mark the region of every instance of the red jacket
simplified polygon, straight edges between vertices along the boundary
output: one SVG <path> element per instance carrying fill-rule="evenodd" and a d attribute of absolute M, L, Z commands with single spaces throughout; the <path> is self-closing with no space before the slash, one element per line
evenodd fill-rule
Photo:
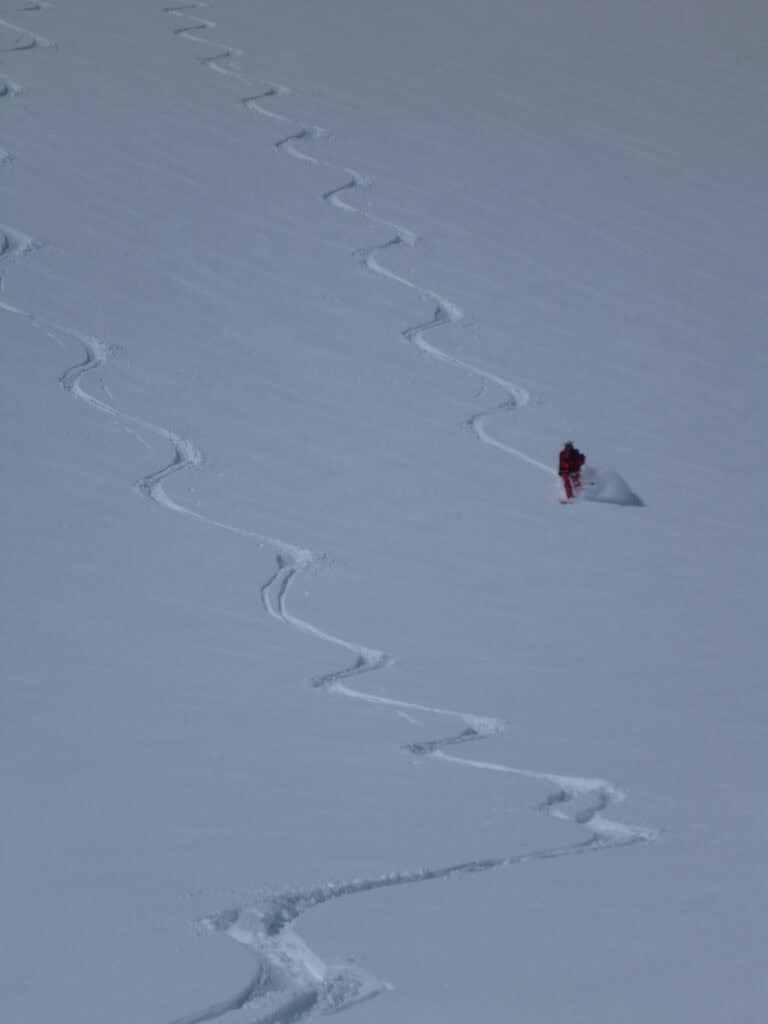
<path fill-rule="evenodd" d="M 585 456 L 579 450 L 574 447 L 566 447 L 560 452 L 559 459 L 559 476 L 567 475 L 578 474 L 585 462 Z"/>

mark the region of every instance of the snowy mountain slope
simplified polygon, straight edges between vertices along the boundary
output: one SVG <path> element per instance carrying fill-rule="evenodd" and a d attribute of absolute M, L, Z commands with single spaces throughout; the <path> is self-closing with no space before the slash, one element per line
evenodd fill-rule
<path fill-rule="evenodd" d="M 2 254 L 7 478 L 5 763 L 8 1012 L 15 1018 L 292 1021 L 383 993 L 352 1011 L 361 1020 L 757 1020 L 762 1003 L 759 837 L 753 823 L 764 736 L 757 638 L 765 607 L 757 523 L 766 488 L 754 470 L 763 415 L 765 299 L 760 288 L 765 218 L 764 43 L 758 5 L 734 8 L 725 25 L 716 6 L 486 4 L 480 13 L 457 6 L 226 3 L 28 6 L 3 14 L 6 244 Z M 557 506 L 551 464 L 564 435 L 572 433 L 597 465 L 620 472 L 645 504 Z"/>

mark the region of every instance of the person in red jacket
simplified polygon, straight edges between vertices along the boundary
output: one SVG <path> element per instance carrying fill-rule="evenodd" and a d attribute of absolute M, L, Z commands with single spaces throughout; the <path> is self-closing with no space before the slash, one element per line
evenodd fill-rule
<path fill-rule="evenodd" d="M 559 455 L 559 475 L 562 479 L 567 500 L 572 500 L 575 492 L 581 488 L 581 469 L 585 462 L 585 456 L 568 440 Z"/>

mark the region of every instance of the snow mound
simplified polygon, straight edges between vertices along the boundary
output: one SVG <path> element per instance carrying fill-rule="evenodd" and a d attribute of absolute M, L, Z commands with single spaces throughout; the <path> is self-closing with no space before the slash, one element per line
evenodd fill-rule
<path fill-rule="evenodd" d="M 584 486 L 583 494 L 584 500 L 625 506 L 644 507 L 644 503 L 640 497 L 634 493 L 628 484 L 619 473 L 612 469 L 603 469 L 587 467 L 582 475 Z"/>

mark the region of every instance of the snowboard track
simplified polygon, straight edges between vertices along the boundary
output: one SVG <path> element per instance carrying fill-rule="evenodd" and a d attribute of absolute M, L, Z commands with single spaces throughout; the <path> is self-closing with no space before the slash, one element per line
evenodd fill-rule
<path fill-rule="evenodd" d="M 329 881 L 268 892 L 200 921 L 201 931 L 223 933 L 252 950 L 255 963 L 253 975 L 238 993 L 174 1020 L 171 1024 L 192 1024 L 225 1019 L 242 1021 L 241 1010 L 250 1024 L 294 1024 L 319 1014 L 340 1011 L 377 995 L 391 987 L 350 962 L 326 963 L 307 947 L 292 925 L 305 912 L 334 900 L 396 886 L 453 879 L 498 868 L 645 843 L 657 838 L 656 830 L 626 825 L 607 818 L 603 813 L 624 799 L 625 793 L 607 780 L 579 778 L 454 757 L 445 750 L 504 732 L 509 726 L 499 719 L 370 694 L 347 685 L 347 681 L 391 666 L 395 659 L 390 654 L 338 637 L 292 614 L 287 606 L 290 589 L 297 576 L 322 562 L 322 554 L 213 518 L 178 503 L 164 491 L 168 480 L 179 473 L 204 469 L 204 453 L 190 440 L 169 428 L 136 416 L 92 394 L 84 385 L 89 377 L 103 372 L 116 353 L 108 344 L 80 330 L 61 325 L 0 299 L 0 309 L 29 321 L 59 346 L 80 348 L 80 360 L 62 373 L 58 382 L 67 395 L 124 428 L 145 447 L 153 447 L 141 435 L 153 436 L 171 447 L 171 460 L 133 483 L 135 493 L 150 504 L 204 524 L 248 538 L 275 553 L 275 570 L 260 590 L 263 611 L 285 626 L 341 649 L 350 657 L 349 665 L 310 679 L 311 687 L 398 713 L 418 725 L 408 712 L 451 718 L 461 724 L 458 731 L 444 738 L 407 743 L 402 750 L 411 757 L 446 762 L 460 768 L 500 772 L 548 783 L 554 788 L 539 810 L 586 830 L 585 837 L 547 849 L 482 858 L 435 867 L 414 868 L 361 879 Z M 263 106 L 261 101 L 291 96 L 291 90 L 281 84 L 267 84 L 266 88 L 240 101 L 246 109 L 295 129 L 275 144 L 280 151 L 293 158 L 338 169 L 346 181 L 321 196 L 333 206 L 393 232 L 392 237 L 353 254 L 364 268 L 407 288 L 433 305 L 432 317 L 402 330 L 402 339 L 421 353 L 479 378 L 483 385 L 497 385 L 505 395 L 503 402 L 465 422 L 479 439 L 552 473 L 551 468 L 489 437 L 482 424 L 490 415 L 519 409 L 529 401 L 526 390 L 437 348 L 425 336 L 429 331 L 460 326 L 464 318 L 459 308 L 433 291 L 415 284 L 383 266 L 378 257 L 396 246 L 416 247 L 418 240 L 411 231 L 354 206 L 346 199 L 372 182 L 352 169 L 320 159 L 296 147 L 325 140 L 329 134 L 316 126 L 304 125 Z M 0 294 L 5 292 L 5 273 L 14 261 L 38 247 L 35 241 L 17 230 L 3 227 L 0 242 Z M 216 52 L 199 58 L 201 65 L 251 87 L 258 86 L 234 66 L 238 49 L 222 45 Z M 192 24 L 174 30 L 180 38 L 211 46 L 198 32 L 215 28 L 215 23 L 195 15 Z M 23 28 L 14 51 L 56 46 L 52 42 Z M 188 17 L 206 5 L 196 2 L 165 8 L 169 15 Z M 13 98 L 22 89 L 8 79 L 0 79 L 0 100 Z M 47 4 L 31 3 L 15 11 L 43 11 Z M 0 10 L 0 27 L 16 29 L 3 18 Z M 0 150 L 0 163 L 13 157 Z"/>

